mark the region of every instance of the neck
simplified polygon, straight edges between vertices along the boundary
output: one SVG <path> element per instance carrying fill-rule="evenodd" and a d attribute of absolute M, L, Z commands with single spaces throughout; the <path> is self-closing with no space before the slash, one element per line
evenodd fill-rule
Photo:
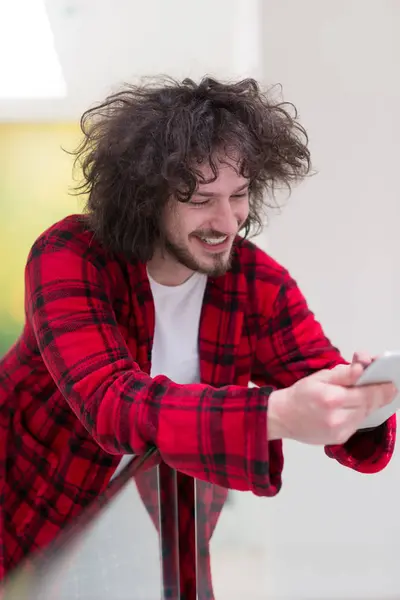
<path fill-rule="evenodd" d="M 157 283 L 167 286 L 176 286 L 180 285 L 190 278 L 193 275 L 194 271 L 189 269 L 166 253 L 162 254 L 157 250 L 154 255 L 147 264 L 147 268 L 150 275 Z"/>

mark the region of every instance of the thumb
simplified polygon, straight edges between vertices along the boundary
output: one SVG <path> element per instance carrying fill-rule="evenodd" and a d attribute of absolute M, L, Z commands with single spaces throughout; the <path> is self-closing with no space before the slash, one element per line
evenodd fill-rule
<path fill-rule="evenodd" d="M 365 352 L 355 352 L 353 355 L 352 359 L 352 363 L 357 363 L 355 362 L 361 363 L 364 367 L 364 368 L 368 366 L 374 361 L 376 357 L 370 355 Z"/>
<path fill-rule="evenodd" d="M 329 370 L 321 371 L 318 378 L 326 383 L 347 387 L 354 386 L 364 370 L 363 364 L 357 362 L 358 363 L 336 365 L 337 366 Z"/>

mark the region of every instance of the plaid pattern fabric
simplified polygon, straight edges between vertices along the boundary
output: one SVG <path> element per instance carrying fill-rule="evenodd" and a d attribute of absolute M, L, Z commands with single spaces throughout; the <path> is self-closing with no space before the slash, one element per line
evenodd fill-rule
<path fill-rule="evenodd" d="M 224 277 L 208 279 L 199 332 L 201 384 L 181 386 L 162 376 L 150 379 L 152 338 L 154 329 L 154 306 L 144 264 L 129 264 L 121 256 L 109 256 L 85 227 L 84 217 L 71 216 L 50 228 L 34 243 L 26 265 L 26 324 L 20 338 L 0 362 L 0 578 L 35 549 L 46 546 L 69 521 L 104 490 L 123 453 L 141 454 L 155 444 L 165 464 L 180 471 L 180 484 L 184 486 L 185 476 L 192 476 L 204 482 L 202 497 L 197 499 L 202 507 L 201 556 L 208 562 L 208 543 L 226 497 L 226 489 L 249 490 L 260 496 L 274 496 L 280 489 L 283 464 L 282 444 L 278 441 L 267 443 L 267 398 L 274 388 L 287 386 L 318 369 L 332 367 L 344 360 L 324 335 L 291 276 L 278 264 L 248 241 L 237 240 L 231 270 Z M 395 443 L 395 417 L 376 431 L 356 435 L 344 446 L 326 448 L 327 455 L 360 472 L 377 472 L 389 462 Z M 137 484 L 150 513 L 156 502 L 152 487 L 144 478 Z M 251 380 L 261 388 L 247 388 Z"/>

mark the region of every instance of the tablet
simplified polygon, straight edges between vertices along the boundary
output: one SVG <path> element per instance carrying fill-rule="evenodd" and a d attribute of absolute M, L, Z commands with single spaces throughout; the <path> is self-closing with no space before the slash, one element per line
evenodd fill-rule
<path fill-rule="evenodd" d="M 364 429 L 377 427 L 382 424 L 398 410 L 400 409 L 400 352 L 386 352 L 378 357 L 369 365 L 368 365 L 355 385 L 359 386 L 371 384 L 390 382 L 395 384 L 399 392 L 390 404 L 380 408 L 369 415 L 362 424 L 359 429 Z"/>

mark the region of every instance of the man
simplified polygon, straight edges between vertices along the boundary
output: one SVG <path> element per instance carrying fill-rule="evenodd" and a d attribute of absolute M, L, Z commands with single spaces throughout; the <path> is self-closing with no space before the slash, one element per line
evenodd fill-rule
<path fill-rule="evenodd" d="M 394 399 L 395 390 L 391 384 L 352 388 L 363 368 L 358 361 L 349 366 L 325 336 L 289 272 L 244 237 L 262 222 L 264 208 L 276 187 L 288 186 L 306 176 L 311 166 L 306 133 L 285 105 L 272 103 L 251 79 L 229 85 L 207 78 L 197 84 L 189 80 L 128 87 L 85 114 L 81 122 L 84 139 L 76 154 L 85 179 L 78 191 L 88 193 L 85 216 L 69 216 L 42 234 L 33 246 L 26 265 L 26 322 L 22 335 L 0 363 L 1 444 L 1 577 L 34 551 L 47 545 L 109 482 L 124 455 L 141 454 L 155 444 L 166 465 L 179 471 L 180 486 L 191 476 L 215 486 L 216 496 L 203 495 L 203 530 L 198 533 L 204 559 L 208 561 L 208 543 L 228 489 L 249 490 L 260 496 L 274 496 L 280 489 L 283 464 L 282 439 L 289 438 L 310 444 L 324 445 L 328 456 L 357 471 L 371 474 L 384 468 L 392 456 L 395 439 L 395 416 L 374 431 L 358 432 L 363 419 L 372 411 Z M 139 485 L 142 497 L 151 509 L 151 491 L 144 478 Z M 180 574 L 188 582 L 193 574 Z"/>

